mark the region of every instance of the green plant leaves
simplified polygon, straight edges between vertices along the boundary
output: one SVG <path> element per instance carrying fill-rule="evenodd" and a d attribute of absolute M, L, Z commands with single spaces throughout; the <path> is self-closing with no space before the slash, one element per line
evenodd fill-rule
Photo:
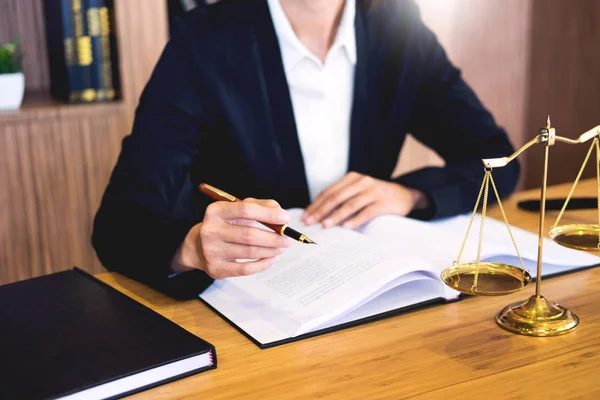
<path fill-rule="evenodd" d="M 12 43 L 0 44 L 0 74 L 5 74 L 21 72 L 21 58 L 22 58 L 19 47 L 19 42 L 18 38 L 15 38 Z"/>

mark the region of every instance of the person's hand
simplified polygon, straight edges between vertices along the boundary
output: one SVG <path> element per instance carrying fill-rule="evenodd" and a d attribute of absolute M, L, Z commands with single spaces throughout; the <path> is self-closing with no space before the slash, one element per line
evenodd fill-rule
<path fill-rule="evenodd" d="M 307 224 L 322 223 L 323 227 L 331 227 L 342 223 L 345 228 L 356 228 L 368 222 L 379 215 L 386 214 L 406 215 L 416 208 L 427 208 L 427 198 L 422 192 L 407 188 L 397 183 L 384 181 L 354 172 L 350 172 L 338 182 L 321 192 L 312 204 L 308 206 L 301 219 Z"/>
<path fill-rule="evenodd" d="M 172 265 L 172 271 L 177 272 L 182 272 L 194 269 L 202 270 L 215 279 L 237 276 L 244 276 L 263 271 L 271 266 L 277 256 L 294 243 L 292 239 L 280 235 L 272 231 L 251 226 L 255 220 L 275 224 L 286 224 L 290 219 L 290 215 L 273 200 L 265 200 L 247 199 L 241 202 L 232 202 L 218 201 L 211 204 L 207 207 L 203 222 L 194 226 L 189 232 L 174 259 Z M 236 262 L 235 259 L 250 259 L 255 261 L 241 262 Z"/>

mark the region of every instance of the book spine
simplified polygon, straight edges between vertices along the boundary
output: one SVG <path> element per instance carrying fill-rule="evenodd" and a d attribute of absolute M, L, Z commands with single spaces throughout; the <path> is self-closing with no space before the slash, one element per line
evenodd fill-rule
<path fill-rule="evenodd" d="M 76 74 L 74 70 L 76 53 L 73 31 L 73 15 L 70 0 L 46 0 L 44 3 L 44 14 L 46 33 L 51 92 L 54 97 L 65 102 L 69 100 L 69 93 L 77 87 Z"/>
<path fill-rule="evenodd" d="M 73 25 L 73 39 L 75 43 L 76 53 L 74 70 L 76 74 L 79 85 L 70 92 L 69 99 L 70 102 L 92 102 L 96 100 L 96 91 L 92 84 L 91 63 L 92 65 L 92 49 L 91 40 L 88 30 L 87 18 L 85 18 L 85 10 L 81 0 L 70 0 L 73 14 L 72 27 Z"/>
<path fill-rule="evenodd" d="M 109 101 L 115 99 L 115 90 L 113 82 L 113 70 L 111 46 L 111 24 L 106 0 L 86 0 L 86 13 L 87 17 L 89 34 L 91 38 L 92 52 L 92 63 L 91 68 L 93 85 L 96 90 L 96 97 L 97 101 Z"/>
<path fill-rule="evenodd" d="M 121 98 L 121 80 L 119 68 L 119 56 L 117 34 L 117 28 L 116 13 L 114 4 L 114 0 L 105 0 L 108 11 L 109 30 L 110 28 L 109 37 L 109 47 L 111 52 L 112 80 L 115 93 L 115 98 Z"/>

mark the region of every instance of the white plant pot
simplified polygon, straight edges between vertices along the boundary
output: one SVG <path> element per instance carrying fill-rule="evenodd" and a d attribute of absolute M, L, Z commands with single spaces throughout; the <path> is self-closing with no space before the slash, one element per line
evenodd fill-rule
<path fill-rule="evenodd" d="M 24 95 L 25 81 L 23 73 L 13 73 L 9 74 L 0 74 L 0 111 L 17 110 L 20 108 Z"/>

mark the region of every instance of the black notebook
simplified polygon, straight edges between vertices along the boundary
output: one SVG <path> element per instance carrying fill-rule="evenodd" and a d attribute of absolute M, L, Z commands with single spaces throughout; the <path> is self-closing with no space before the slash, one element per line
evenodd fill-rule
<path fill-rule="evenodd" d="M 214 347 L 165 318 L 79 269 L 73 269 L 0 287 L 0 399 L 99 399 L 119 397 L 216 367 L 216 355 Z"/>

